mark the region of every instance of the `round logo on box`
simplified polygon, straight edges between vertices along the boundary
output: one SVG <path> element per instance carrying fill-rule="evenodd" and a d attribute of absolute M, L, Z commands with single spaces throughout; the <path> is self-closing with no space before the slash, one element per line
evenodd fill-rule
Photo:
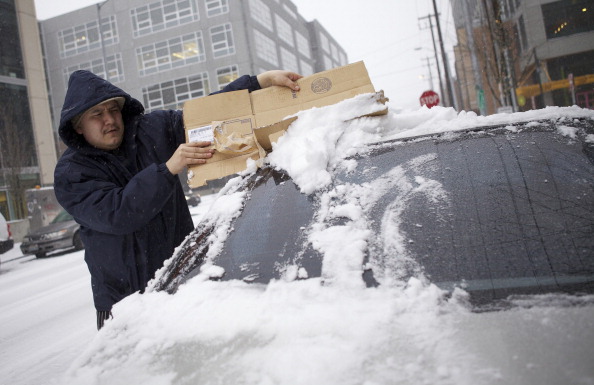
<path fill-rule="evenodd" d="M 311 85 L 311 89 L 314 93 L 318 94 L 322 94 L 327 92 L 332 88 L 332 84 L 331 80 L 325 77 L 321 77 L 313 81 Z"/>

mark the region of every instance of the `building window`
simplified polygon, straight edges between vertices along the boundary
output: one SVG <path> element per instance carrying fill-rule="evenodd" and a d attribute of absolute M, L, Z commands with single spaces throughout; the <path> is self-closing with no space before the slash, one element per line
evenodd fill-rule
<path fill-rule="evenodd" d="M 297 59 L 295 55 L 287 49 L 281 46 L 280 53 L 281 51 L 282 69 L 297 72 L 298 68 Z"/>
<path fill-rule="evenodd" d="M 283 18 L 278 15 L 275 15 L 277 34 L 281 39 L 287 43 L 292 47 L 294 46 L 293 36 L 293 32 L 290 24 L 286 22 Z"/>
<path fill-rule="evenodd" d="M 296 31 L 295 32 L 297 47 L 298 51 L 304 56 L 309 59 L 311 58 L 310 48 L 309 41 L 305 36 L 300 33 Z"/>
<path fill-rule="evenodd" d="M 71 66 L 63 70 L 64 82 L 65 87 L 67 88 L 68 81 L 71 74 L 77 70 L 87 70 L 102 78 L 107 79 L 111 82 L 115 83 L 124 81 L 123 62 L 120 52 L 116 54 L 107 57 L 107 66 L 109 73 L 109 77 L 108 79 L 103 58 L 98 59 L 88 62 L 81 63 L 77 65 Z"/>
<path fill-rule="evenodd" d="M 254 30 L 255 47 L 257 56 L 262 59 L 266 61 L 276 67 L 278 67 L 278 56 L 275 42 L 271 39 L 266 36 L 261 32 L 257 30 Z"/>
<path fill-rule="evenodd" d="M 97 20 L 88 23 L 65 29 L 58 32 L 58 37 L 60 48 L 60 52 L 61 58 L 66 58 L 85 52 L 96 49 L 101 48 L 101 38 L 99 34 L 99 30 Z M 103 44 L 106 46 L 116 44 L 119 42 L 117 30 L 117 26 L 115 16 L 101 18 L 101 28 L 103 35 Z"/>
<path fill-rule="evenodd" d="M 199 31 L 194 33 L 144 46 L 136 49 L 136 53 L 138 69 L 141 76 L 183 66 L 194 63 L 202 62 L 206 60 L 205 51 L 203 42 L 202 33 Z"/>
<path fill-rule="evenodd" d="M 331 43 L 330 48 L 331 46 L 331 55 L 334 60 L 339 60 L 338 54 L 338 50 L 335 44 Z"/>
<path fill-rule="evenodd" d="M 313 68 L 308 62 L 301 60 L 300 61 L 300 65 L 301 69 L 300 74 L 304 76 L 308 76 L 313 74 L 314 72 Z"/>
<path fill-rule="evenodd" d="M 162 30 L 174 27 L 198 20 L 199 20 L 199 14 L 194 0 L 164 0 L 155 2 L 130 10 L 134 37 L 138 37 Z"/>
<path fill-rule="evenodd" d="M 223 89 L 226 85 L 237 79 L 239 75 L 238 65 L 225 66 L 227 67 L 218 68 L 216 71 L 219 90 Z"/>
<path fill-rule="evenodd" d="M 268 6 L 261 0 L 250 0 L 249 2 L 250 14 L 252 18 L 263 26 L 267 29 L 272 32 L 273 31 L 272 26 L 272 19 L 271 12 Z"/>
<path fill-rule="evenodd" d="M 226 24 L 217 26 L 210 29 L 210 33 L 212 45 L 213 55 L 216 59 L 217 58 L 234 54 L 235 52 L 233 33 L 231 24 Z"/>
<path fill-rule="evenodd" d="M 283 4 L 283 7 L 284 9 L 290 16 L 296 20 L 297 20 L 297 16 L 296 12 L 292 9 L 286 4 Z"/>
<path fill-rule="evenodd" d="M 223 14 L 228 13 L 229 9 L 228 0 L 205 0 L 206 11 L 207 17 L 212 17 Z"/>
<path fill-rule="evenodd" d="M 329 56 L 324 54 L 323 57 L 324 66 L 324 70 L 328 70 L 334 67 L 333 66 L 332 60 Z"/>
<path fill-rule="evenodd" d="M 210 92 L 210 87 L 207 73 L 205 72 L 193 76 L 181 78 L 152 85 L 147 87 L 143 87 L 142 91 L 145 106 L 149 111 L 159 109 L 181 109 L 185 101 L 191 99 L 208 95 Z"/>
<path fill-rule="evenodd" d="M 325 34 L 321 33 L 320 34 L 320 41 L 322 49 L 327 53 L 330 53 L 330 47 L 328 38 Z"/>
<path fill-rule="evenodd" d="M 556 38 L 594 30 L 594 0 L 564 0 L 542 5 L 542 10 L 546 33 L 548 39 Z"/>

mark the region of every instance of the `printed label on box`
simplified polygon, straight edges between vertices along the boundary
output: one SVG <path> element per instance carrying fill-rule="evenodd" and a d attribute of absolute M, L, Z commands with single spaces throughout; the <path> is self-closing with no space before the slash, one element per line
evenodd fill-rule
<path fill-rule="evenodd" d="M 213 142 L 214 138 L 212 127 L 212 125 L 208 125 L 188 130 L 188 142 L 197 142 L 204 141 Z"/>

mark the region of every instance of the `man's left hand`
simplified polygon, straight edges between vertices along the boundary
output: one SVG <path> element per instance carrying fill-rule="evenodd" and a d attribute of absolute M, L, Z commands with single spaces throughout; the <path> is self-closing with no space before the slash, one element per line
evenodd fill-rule
<path fill-rule="evenodd" d="M 266 88 L 272 86 L 282 86 L 287 87 L 295 91 L 299 91 L 300 87 L 296 83 L 297 80 L 303 77 L 303 76 L 293 72 L 280 70 L 273 70 L 271 71 L 267 71 L 257 75 L 257 79 L 259 83 L 261 88 Z"/>

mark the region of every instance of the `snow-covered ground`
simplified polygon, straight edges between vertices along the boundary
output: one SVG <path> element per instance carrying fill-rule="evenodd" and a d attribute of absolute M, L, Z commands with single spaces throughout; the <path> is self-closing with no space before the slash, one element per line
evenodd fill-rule
<path fill-rule="evenodd" d="M 73 361 L 80 355 L 97 334 L 95 313 L 90 285 L 90 276 L 84 260 L 84 251 L 68 252 L 57 252 L 44 259 L 36 259 L 33 255 L 23 256 L 18 243 L 8 252 L 1 255 L 0 276 L 0 361 L 0 385 L 26 385 L 49 384 L 51 380 L 62 375 Z M 215 196 L 203 196 L 201 204 L 191 209 L 194 222 L 197 223 L 213 201 Z"/>
<path fill-rule="evenodd" d="M 331 284 L 321 285 L 319 279 L 275 281 L 265 286 L 233 281 L 213 282 L 199 276 L 182 285 L 175 295 L 152 291 L 126 298 L 114 307 L 114 318 L 97 334 L 87 271 L 80 251 L 40 260 L 29 257 L 19 258 L 18 248 L 2 256 L 0 276 L 0 380 L 7 384 L 308 384 L 551 384 L 594 384 L 594 298 L 553 295 L 529 297 L 507 312 L 471 313 L 462 290 L 450 297 L 420 276 L 404 282 L 386 282 L 377 288 L 367 289 L 347 277 L 357 265 L 369 234 L 359 229 L 362 208 L 351 196 L 362 202 L 372 196 L 342 193 L 343 206 L 327 207 L 326 218 L 337 214 L 352 220 L 340 228 L 322 220 L 312 225 L 311 243 L 334 262 L 325 268 L 326 277 L 333 277 Z M 272 165 L 286 170 L 304 193 L 317 194 L 321 202 L 341 190 L 321 191 L 331 183 L 334 169 L 350 169 L 354 160 L 345 158 L 365 150 L 365 144 L 375 141 L 507 123 L 512 134 L 517 128 L 511 124 L 537 119 L 568 121 L 578 118 L 594 119 L 594 112 L 575 108 L 549 108 L 539 111 L 483 117 L 446 108 L 391 112 L 386 117 L 351 120 L 378 107 L 362 96 L 333 107 L 303 112 L 276 146 L 269 160 Z M 217 201 L 210 211 L 196 215 L 222 224 L 208 255 L 211 259 L 225 237 L 225 230 L 246 197 L 237 192 Z M 559 131 L 571 141 L 578 130 L 567 126 Z M 406 248 L 396 239 L 390 239 L 395 250 Z M 206 199 L 198 208 L 210 206 Z M 345 254 L 333 253 L 339 247 Z"/>

